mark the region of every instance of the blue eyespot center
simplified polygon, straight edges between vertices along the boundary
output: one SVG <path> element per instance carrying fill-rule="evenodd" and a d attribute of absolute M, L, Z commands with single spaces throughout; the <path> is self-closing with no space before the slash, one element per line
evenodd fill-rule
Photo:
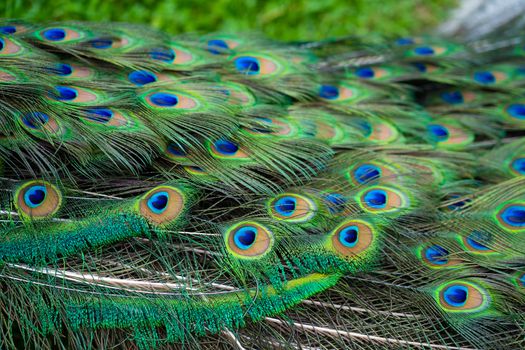
<path fill-rule="evenodd" d="M 452 91 L 448 92 L 445 92 L 441 94 L 441 96 L 442 100 L 450 104 L 462 104 L 464 101 L 462 93 L 459 91 Z"/>
<path fill-rule="evenodd" d="M 214 146 L 217 151 L 221 154 L 230 156 L 235 154 L 238 151 L 239 147 L 234 143 L 230 141 L 221 139 L 214 142 Z"/>
<path fill-rule="evenodd" d="M 17 30 L 15 26 L 7 25 L 5 26 L 0 26 L 0 33 L 3 34 L 12 34 L 16 33 Z"/>
<path fill-rule="evenodd" d="M 165 191 L 161 191 L 154 194 L 149 198 L 147 204 L 149 208 L 152 212 L 156 214 L 160 214 L 166 210 L 168 205 L 169 198 L 169 194 Z"/>
<path fill-rule="evenodd" d="M 433 48 L 428 46 L 420 46 L 422 47 L 416 47 L 414 50 L 415 55 L 426 56 L 434 55 L 435 52 Z"/>
<path fill-rule="evenodd" d="M 77 91 L 74 89 L 69 87 L 61 86 L 56 86 L 52 96 L 54 99 L 62 101 L 70 101 L 75 99 L 78 95 Z"/>
<path fill-rule="evenodd" d="M 506 110 L 512 117 L 519 119 L 525 119 L 525 104 L 512 104 L 508 106 Z"/>
<path fill-rule="evenodd" d="M 365 183 L 371 180 L 378 179 L 381 175 L 381 171 L 377 166 L 369 164 L 363 164 L 358 167 L 358 168 L 354 170 L 354 177 L 357 182 L 361 183 Z"/>
<path fill-rule="evenodd" d="M 5 43 L 3 39 L 1 37 L 0 40 L 0 51 L 2 51 L 5 45 Z"/>
<path fill-rule="evenodd" d="M 137 70 L 139 71 L 134 71 L 129 74 L 128 77 L 129 81 L 134 84 L 138 86 L 142 86 L 151 83 L 155 82 L 157 80 L 156 76 L 152 73 L 144 70 Z"/>
<path fill-rule="evenodd" d="M 446 249 L 441 246 L 437 245 L 432 245 L 425 250 L 424 254 L 426 259 L 432 263 L 438 265 L 444 265 L 448 263 L 448 257 L 449 253 Z"/>
<path fill-rule="evenodd" d="M 466 238 L 467 244 L 476 250 L 483 251 L 484 251 L 490 250 L 491 249 L 482 243 L 489 242 L 491 238 L 491 237 L 490 233 L 482 232 L 478 231 L 474 231 Z"/>
<path fill-rule="evenodd" d="M 374 68 L 366 67 L 361 67 L 363 68 L 358 68 L 355 73 L 359 78 L 369 79 L 374 77 L 375 73 L 373 69 Z"/>
<path fill-rule="evenodd" d="M 177 105 L 178 103 L 178 99 L 176 95 L 168 93 L 155 93 L 150 96 L 150 98 L 151 102 L 156 105 L 162 107 L 173 107 Z"/>
<path fill-rule="evenodd" d="M 208 51 L 213 54 L 216 55 L 223 53 L 229 48 L 227 44 L 224 40 L 217 39 L 213 39 L 208 41 Z"/>
<path fill-rule="evenodd" d="M 421 62 L 415 62 L 411 64 L 420 72 L 425 73 L 427 70 L 427 65 Z"/>
<path fill-rule="evenodd" d="M 95 122 L 104 124 L 110 121 L 114 114 L 110 109 L 104 108 L 93 108 L 95 109 L 90 109 L 86 110 L 86 117 L 90 120 Z"/>
<path fill-rule="evenodd" d="M 174 50 L 170 48 L 158 48 L 150 52 L 150 57 L 153 59 L 158 60 L 169 63 L 173 62 L 175 60 L 176 54 Z"/>
<path fill-rule="evenodd" d="M 455 307 L 459 307 L 463 306 L 466 302 L 468 298 L 468 287 L 461 285 L 453 285 L 446 288 L 443 293 L 443 297 L 446 303 L 451 306 Z"/>
<path fill-rule="evenodd" d="M 328 208 L 331 214 L 334 214 L 342 212 L 345 208 L 347 201 L 347 200 L 342 194 L 336 193 L 332 193 L 325 195 L 324 198 L 328 203 L 329 204 Z"/>
<path fill-rule="evenodd" d="M 47 194 L 47 190 L 45 186 L 37 185 L 31 187 L 25 191 L 24 198 L 25 204 L 31 208 L 35 208 L 39 206 L 43 203 L 45 199 Z"/>
<path fill-rule="evenodd" d="M 478 72 L 475 72 L 474 75 L 474 80 L 479 83 L 482 84 L 492 84 L 496 82 L 496 78 L 495 77 L 491 72 L 487 71 L 482 71 Z"/>
<path fill-rule="evenodd" d="M 254 75 L 259 74 L 260 68 L 258 59 L 254 57 L 246 56 L 242 56 L 244 57 L 240 57 L 235 60 L 235 68 L 241 73 L 249 75 Z"/>
<path fill-rule="evenodd" d="M 447 140 L 449 136 L 449 132 L 447 128 L 441 125 L 437 124 L 432 124 L 427 127 L 428 131 L 432 140 L 436 142 L 441 142 Z"/>
<path fill-rule="evenodd" d="M 524 175 L 525 175 L 525 158 L 516 158 L 511 164 L 512 169 L 513 169 L 518 173 Z"/>
<path fill-rule="evenodd" d="M 32 129 L 40 129 L 49 121 L 49 117 L 47 114 L 40 112 L 32 112 L 27 114 L 22 117 L 22 122 L 28 127 Z"/>
<path fill-rule="evenodd" d="M 236 231 L 234 234 L 234 242 L 238 248 L 244 250 L 248 249 L 255 243 L 257 235 L 257 229 L 252 226 L 244 226 Z"/>
<path fill-rule="evenodd" d="M 408 37 L 404 37 L 406 38 L 401 38 L 397 39 L 396 44 L 400 46 L 411 45 L 413 45 L 415 43 L 413 39 Z"/>
<path fill-rule="evenodd" d="M 376 190 L 372 190 L 367 192 L 364 197 L 364 200 L 367 205 L 368 206 L 373 208 L 380 209 L 385 207 L 387 202 L 387 193 L 383 190 L 378 189 Z"/>
<path fill-rule="evenodd" d="M 90 43 L 93 48 L 100 49 L 106 49 L 111 47 L 114 41 L 108 38 L 96 38 L 98 39 L 91 40 Z"/>
<path fill-rule="evenodd" d="M 168 152 L 173 155 L 178 156 L 186 156 L 187 154 L 183 148 L 179 145 L 175 143 L 170 143 L 167 148 Z"/>
<path fill-rule="evenodd" d="M 322 98 L 330 100 L 334 100 L 338 98 L 339 96 L 339 90 L 336 86 L 328 85 L 323 85 L 320 87 L 319 96 Z"/>
<path fill-rule="evenodd" d="M 283 216 L 290 216 L 294 213 L 296 209 L 297 201 L 294 197 L 288 196 L 279 199 L 275 202 L 274 207 L 274 208 L 277 212 L 279 214 Z"/>
<path fill-rule="evenodd" d="M 62 76 L 66 76 L 70 75 L 73 71 L 72 67 L 68 64 L 59 63 L 55 65 L 55 67 L 49 69 L 53 72 L 53 73 Z"/>
<path fill-rule="evenodd" d="M 353 225 L 342 229 L 339 233 L 339 240 L 342 245 L 346 247 L 351 248 L 355 246 L 358 242 L 359 230 L 357 226 Z"/>
<path fill-rule="evenodd" d="M 65 39 L 66 35 L 66 33 L 64 29 L 58 28 L 50 28 L 52 29 L 45 30 L 43 33 L 44 38 L 50 41 L 61 41 Z"/>
<path fill-rule="evenodd" d="M 525 228 L 525 205 L 510 205 L 501 213 L 501 217 L 505 223 L 511 226 L 521 228 Z"/>

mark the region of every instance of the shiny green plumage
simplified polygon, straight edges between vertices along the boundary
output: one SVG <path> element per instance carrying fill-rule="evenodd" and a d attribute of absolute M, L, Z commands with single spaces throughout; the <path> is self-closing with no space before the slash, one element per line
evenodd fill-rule
<path fill-rule="evenodd" d="M 8 20 L 0 28 L 0 141 L 1 177 L 0 264 L 1 348 L 275 348 L 368 349 L 399 348 L 480 349 L 523 348 L 524 344 L 525 228 L 525 105 L 522 100 L 525 82 L 519 51 L 512 45 L 494 45 L 491 50 L 467 43 L 424 37 L 370 43 L 346 40 L 296 44 L 277 43 L 252 35 L 172 36 L 143 27 L 123 24 L 55 23 L 40 25 Z"/>

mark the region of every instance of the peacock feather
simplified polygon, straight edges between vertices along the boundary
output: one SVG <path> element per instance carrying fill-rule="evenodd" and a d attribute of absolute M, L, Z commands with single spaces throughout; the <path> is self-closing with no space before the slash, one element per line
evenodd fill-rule
<path fill-rule="evenodd" d="M 118 348 L 128 349 L 181 348 L 386 349 L 519 349 L 525 347 L 525 81 L 522 37 L 515 41 L 493 37 L 466 42 L 426 36 L 365 42 L 356 38 L 309 43 L 279 43 L 251 34 L 170 35 L 137 25 L 70 22 L 37 24 L 8 20 L 0 25 L 0 280 L 0 348 L 63 349 Z"/>

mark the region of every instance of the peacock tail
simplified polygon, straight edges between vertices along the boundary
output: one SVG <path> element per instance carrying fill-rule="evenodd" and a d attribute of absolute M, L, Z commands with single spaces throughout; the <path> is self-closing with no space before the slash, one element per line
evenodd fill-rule
<path fill-rule="evenodd" d="M 433 37 L 363 39 L 351 37 L 319 42 L 280 43 L 252 34 L 170 35 L 139 25 L 71 22 L 40 24 L 5 19 L 0 26 L 0 313 L 0 349 L 159 349 L 163 348 L 244 349 L 519 349 L 525 347 L 525 95 L 525 50 L 520 36 L 510 38 L 494 36 L 465 42 Z"/>

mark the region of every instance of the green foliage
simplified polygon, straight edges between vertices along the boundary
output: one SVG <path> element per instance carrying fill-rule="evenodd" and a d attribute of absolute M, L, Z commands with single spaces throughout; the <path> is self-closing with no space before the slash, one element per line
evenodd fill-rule
<path fill-rule="evenodd" d="M 66 20 L 107 21 L 120 21 L 148 24 L 175 34 L 190 32 L 204 32 L 219 31 L 238 32 L 254 30 L 280 40 L 312 40 L 338 36 L 355 35 L 367 36 L 372 32 L 383 35 L 402 36 L 417 32 L 424 32 L 441 22 L 455 5 L 456 0 L 396 0 L 392 1 L 343 0 L 309 1 L 272 0 L 268 1 L 245 0 L 231 1 L 227 0 L 207 1 L 141 0 L 106 1 L 102 0 L 70 1 L 66 0 L 49 1 L 43 0 L 26 1 L 22 0 L 6 0 L 0 4 L 0 15 L 7 18 L 20 18 L 33 21 Z"/>

